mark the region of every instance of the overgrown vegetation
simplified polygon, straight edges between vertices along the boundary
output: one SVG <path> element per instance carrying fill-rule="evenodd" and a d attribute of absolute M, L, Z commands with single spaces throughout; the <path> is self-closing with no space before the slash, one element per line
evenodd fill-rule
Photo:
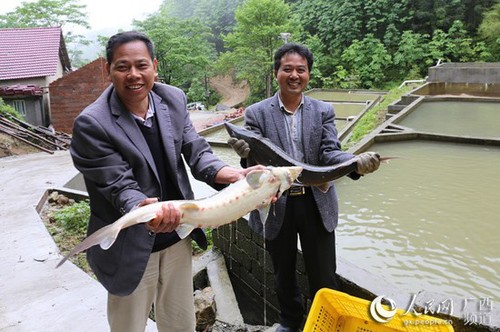
<path fill-rule="evenodd" d="M 133 21 L 133 27 L 151 36 L 156 46 L 160 77 L 166 82 L 181 87 L 187 94 L 190 101 L 206 101 L 212 93 L 204 78 L 233 72 L 236 79 L 250 82 L 251 94 L 246 104 L 259 100 L 273 93 L 278 88 L 272 77 L 272 54 L 285 40 L 302 43 L 310 47 L 316 57 L 310 84 L 311 88 L 363 88 L 386 89 L 405 80 L 426 77 L 428 68 L 439 62 L 500 62 L 500 3 L 496 0 L 475 1 L 461 0 L 452 1 L 436 0 L 255 0 L 172 0 L 163 2 L 158 10 L 142 21 Z M 39 0 L 32 3 L 22 3 L 12 12 L 0 16 L 0 27 L 48 26 L 55 23 L 63 27 L 73 24 L 85 26 L 85 6 L 79 5 L 76 0 Z M 73 48 L 70 53 L 78 53 L 78 48 Z M 110 36 L 99 36 L 101 41 Z M 67 44 L 69 35 L 65 34 Z"/>
<path fill-rule="evenodd" d="M 369 110 L 359 121 L 354 128 L 350 137 L 348 141 L 343 148 L 343 149 L 347 150 L 358 142 L 366 135 L 383 122 L 388 109 L 388 105 L 400 99 L 402 95 L 410 91 L 413 88 L 410 86 L 405 86 L 401 87 L 398 87 L 391 90 L 384 96 L 382 101 L 378 104 Z"/>
<path fill-rule="evenodd" d="M 48 231 L 52 236 L 62 255 L 66 255 L 79 243 L 86 237 L 86 229 L 90 215 L 90 208 L 87 200 L 76 202 L 69 202 L 65 204 L 58 203 L 54 200 L 53 202 L 47 204 L 46 209 L 43 214 L 42 218 Z M 74 264 L 87 273 L 93 275 L 87 261 L 85 253 L 80 253 L 70 259 Z"/>
<path fill-rule="evenodd" d="M 24 119 L 14 108 L 7 104 L 6 104 L 2 98 L 0 98 L 0 114 L 5 116 L 8 117 L 12 117 L 16 118 L 20 120 L 24 120 Z"/>

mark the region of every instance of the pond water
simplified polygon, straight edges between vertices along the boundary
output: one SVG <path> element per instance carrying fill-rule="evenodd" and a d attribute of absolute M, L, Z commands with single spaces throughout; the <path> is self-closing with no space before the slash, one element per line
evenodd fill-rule
<path fill-rule="evenodd" d="M 329 103 L 333 106 L 335 113 L 336 117 L 341 117 L 345 118 L 351 116 L 356 116 L 362 112 L 365 107 L 367 107 L 367 105 L 362 103 Z"/>
<path fill-rule="evenodd" d="M 226 130 L 224 126 L 220 126 L 218 130 L 212 130 L 214 131 L 209 130 L 201 134 L 210 141 L 221 142 L 227 142 L 230 136 L 229 135 Z M 241 118 L 237 120 L 232 122 L 231 123 L 238 126 L 243 126 L 244 124 L 244 120 L 245 119 Z"/>
<path fill-rule="evenodd" d="M 500 161 L 500 148 L 471 145 L 422 141 L 400 142 L 377 144 L 369 148 L 386 156 L 398 156 L 402 158 L 393 160 L 387 165 L 382 164 L 378 171 L 357 181 L 343 178 L 336 183 L 339 199 L 338 254 L 355 265 L 381 277 L 412 294 L 422 290 L 461 297 L 488 297 L 498 300 L 500 296 L 500 286 L 498 282 L 498 268 L 500 264 L 499 229 L 500 221 L 500 177 L 497 172 Z"/>
<path fill-rule="evenodd" d="M 478 137 L 500 137 L 500 104 L 495 102 L 439 101 L 422 102 L 419 106 L 399 122 L 399 124 L 421 131 L 451 135 L 462 135 Z"/>
<path fill-rule="evenodd" d="M 359 102 L 363 102 L 375 100 L 379 95 L 379 94 L 362 93 L 358 92 L 340 91 L 316 90 L 312 90 L 304 93 L 309 97 L 325 101 L 334 101 Z"/>

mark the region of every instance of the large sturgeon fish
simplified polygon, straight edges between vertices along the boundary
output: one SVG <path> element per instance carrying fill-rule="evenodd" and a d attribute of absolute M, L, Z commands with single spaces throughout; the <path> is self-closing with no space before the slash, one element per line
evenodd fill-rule
<path fill-rule="evenodd" d="M 253 132 L 242 127 L 234 125 L 228 122 L 224 122 L 225 127 L 230 136 L 238 139 L 242 139 L 248 143 L 250 147 L 250 156 L 259 164 L 270 166 L 297 166 L 302 168 L 303 170 L 297 180 L 298 183 L 307 186 L 316 186 L 325 193 L 329 188 L 329 182 L 342 177 L 355 171 L 357 167 L 358 156 L 344 162 L 330 166 L 316 166 L 300 162 L 287 155 L 281 148 L 277 146 L 268 139 L 258 135 Z M 392 157 L 380 157 L 381 161 L 392 159 Z"/>
<path fill-rule="evenodd" d="M 234 221 L 253 210 L 258 209 L 262 220 L 266 220 L 268 215 L 271 202 L 274 196 L 280 197 L 283 192 L 288 189 L 301 173 L 302 167 L 270 167 L 264 170 L 256 170 L 248 173 L 246 177 L 230 185 L 212 196 L 197 200 L 176 200 L 170 201 L 181 213 L 181 223 L 176 231 L 181 239 L 187 237 L 195 227 L 214 228 Z M 140 207 L 129 212 L 113 223 L 98 230 L 86 238 L 62 259 L 56 267 L 62 265 L 68 258 L 93 246 L 99 244 L 105 250 L 111 247 L 121 230 L 136 224 L 148 222 L 155 217 L 156 213 L 165 202 L 159 202 Z"/>

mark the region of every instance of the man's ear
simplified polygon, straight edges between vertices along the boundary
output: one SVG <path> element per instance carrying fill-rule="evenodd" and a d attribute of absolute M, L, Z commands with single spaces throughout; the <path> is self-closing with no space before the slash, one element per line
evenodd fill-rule
<path fill-rule="evenodd" d="M 105 70 L 107 74 L 108 81 L 112 82 L 111 81 L 110 72 L 110 67 L 108 62 L 106 62 L 105 65 Z"/>
<path fill-rule="evenodd" d="M 156 58 L 154 58 L 153 63 L 155 73 L 154 75 L 155 81 L 158 81 L 158 62 Z"/>

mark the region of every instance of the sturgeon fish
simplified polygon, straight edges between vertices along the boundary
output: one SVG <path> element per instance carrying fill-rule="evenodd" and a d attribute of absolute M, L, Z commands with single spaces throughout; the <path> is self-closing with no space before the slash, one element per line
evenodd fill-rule
<path fill-rule="evenodd" d="M 173 204 L 181 213 L 180 224 L 176 230 L 180 238 L 186 238 L 195 227 L 208 228 L 214 228 L 234 221 L 252 211 L 258 209 L 261 219 L 265 221 L 268 215 L 271 202 L 274 196 L 280 197 L 282 193 L 290 187 L 302 171 L 302 167 L 268 167 L 267 169 L 251 171 L 246 177 L 230 185 L 212 196 L 197 200 L 173 200 L 168 202 Z M 122 229 L 141 223 L 146 223 L 155 217 L 156 213 L 165 202 L 159 202 L 140 207 L 129 212 L 113 223 L 98 230 L 86 238 L 65 256 L 58 264 L 56 268 L 63 264 L 68 258 L 93 246 L 99 244 L 105 250 L 111 247 Z"/>
<path fill-rule="evenodd" d="M 337 179 L 356 171 L 358 158 L 356 156 L 344 162 L 329 166 L 316 166 L 303 163 L 292 158 L 285 153 L 281 148 L 277 146 L 268 139 L 258 135 L 253 132 L 242 127 L 234 125 L 228 122 L 224 122 L 225 127 L 230 136 L 238 139 L 242 139 L 250 145 L 250 156 L 259 164 L 270 166 L 300 166 L 303 170 L 297 180 L 298 183 L 307 186 L 317 186 L 322 192 L 327 192 L 330 186 L 329 182 Z M 391 157 L 380 157 L 382 162 L 393 158 Z"/>

